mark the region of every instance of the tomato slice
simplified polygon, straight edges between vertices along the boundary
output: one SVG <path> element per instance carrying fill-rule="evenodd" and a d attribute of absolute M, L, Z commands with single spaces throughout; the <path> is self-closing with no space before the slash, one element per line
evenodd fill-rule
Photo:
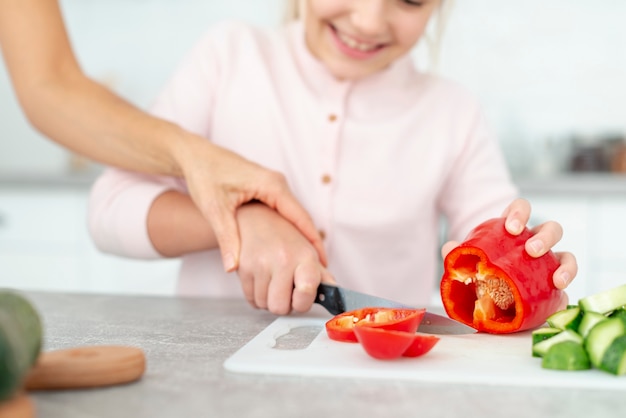
<path fill-rule="evenodd" d="M 325 323 L 325 327 L 329 338 L 337 341 L 348 342 L 357 342 L 357 338 L 354 332 L 354 328 L 360 326 L 377 328 L 415 333 L 425 314 L 425 309 L 393 308 L 368 307 L 347 312 L 337 315 Z"/>
<path fill-rule="evenodd" d="M 397 358 L 401 356 L 408 357 L 417 357 L 425 354 L 429 352 L 439 340 L 437 336 L 400 331 L 388 330 L 372 327 L 365 326 L 361 327 L 355 327 L 354 333 L 368 355 L 377 359 L 384 360 L 389 360 Z"/>

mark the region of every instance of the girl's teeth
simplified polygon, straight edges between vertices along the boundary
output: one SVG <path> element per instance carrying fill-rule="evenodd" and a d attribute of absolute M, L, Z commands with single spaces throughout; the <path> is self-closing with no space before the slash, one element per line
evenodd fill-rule
<path fill-rule="evenodd" d="M 369 51 L 376 49 L 376 45 L 366 44 L 358 42 L 353 39 L 342 34 L 338 32 L 337 32 L 340 40 L 345 44 L 351 48 L 366 52 Z"/>

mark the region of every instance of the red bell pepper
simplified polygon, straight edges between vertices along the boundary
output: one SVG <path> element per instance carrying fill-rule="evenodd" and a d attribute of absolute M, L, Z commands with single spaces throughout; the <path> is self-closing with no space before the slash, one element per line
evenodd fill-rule
<path fill-rule="evenodd" d="M 354 330 L 355 326 L 365 326 L 406 332 L 415 333 L 425 314 L 425 309 L 384 308 L 370 307 L 355 310 L 339 314 L 327 321 L 325 325 L 328 337 L 336 341 L 351 342 L 358 342 Z"/>
<path fill-rule="evenodd" d="M 525 250 L 525 242 L 533 235 L 527 228 L 520 234 L 515 236 L 507 232 L 504 225 L 505 218 L 494 218 L 483 223 L 470 232 L 465 241 L 449 253 L 444 260 L 444 271 L 440 288 L 443 305 L 448 315 L 452 318 L 473 327 L 479 331 L 496 334 L 506 334 L 534 328 L 543 324 L 548 316 L 558 309 L 562 292 L 554 286 L 552 276 L 560 263 L 552 251 L 538 258 L 531 257 Z"/>
<path fill-rule="evenodd" d="M 409 357 L 417 357 L 426 354 L 440 339 L 433 335 L 419 334 L 412 332 L 397 331 L 367 326 L 358 326 L 354 328 L 354 332 L 367 354 L 377 359 L 388 360 L 402 356 Z"/>

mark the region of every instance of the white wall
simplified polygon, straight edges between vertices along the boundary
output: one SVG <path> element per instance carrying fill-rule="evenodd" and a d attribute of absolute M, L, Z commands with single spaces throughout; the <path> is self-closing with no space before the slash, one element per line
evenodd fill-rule
<path fill-rule="evenodd" d="M 456 0 L 456 6 L 445 37 L 440 65 L 441 73 L 460 81 L 478 95 L 513 164 L 528 168 L 525 160 L 520 164 L 520 156 L 529 160 L 544 151 L 546 138 L 562 138 L 575 132 L 626 131 L 626 55 L 624 51 L 626 43 L 626 2 L 619 0 L 524 0 Z M 209 24 L 225 18 L 242 18 L 264 25 L 274 25 L 281 19 L 282 0 L 61 0 L 75 48 L 86 71 L 94 77 L 108 84 L 125 97 L 143 107 L 147 106 L 181 56 Z M 43 139 L 29 127 L 16 105 L 4 68 L 0 72 L 0 174 L 20 172 L 57 173 L 67 170 L 69 155 L 59 147 Z"/>

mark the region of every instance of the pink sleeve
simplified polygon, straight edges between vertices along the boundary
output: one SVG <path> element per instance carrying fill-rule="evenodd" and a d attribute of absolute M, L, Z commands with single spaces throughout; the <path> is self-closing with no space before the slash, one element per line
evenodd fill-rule
<path fill-rule="evenodd" d="M 483 113 L 475 107 L 469 118 L 470 123 L 464 141 L 455 150 L 450 162 L 451 168 L 448 174 L 446 183 L 442 190 L 440 197 L 440 205 L 448 221 L 448 239 L 463 240 L 470 230 L 487 219 L 500 216 L 504 210 L 518 195 L 518 190 L 512 181 L 505 161 L 496 139 L 489 130 Z"/>
<path fill-rule="evenodd" d="M 98 249 L 104 252 L 126 257 L 146 259 L 153 259 L 162 257 L 154 248 L 149 237 L 147 227 L 147 215 L 154 200 L 165 191 L 174 189 L 184 191 L 182 181 L 174 178 L 144 175 L 118 169 L 109 168 L 97 180 L 92 188 L 88 208 L 88 227 L 92 238 Z"/>

